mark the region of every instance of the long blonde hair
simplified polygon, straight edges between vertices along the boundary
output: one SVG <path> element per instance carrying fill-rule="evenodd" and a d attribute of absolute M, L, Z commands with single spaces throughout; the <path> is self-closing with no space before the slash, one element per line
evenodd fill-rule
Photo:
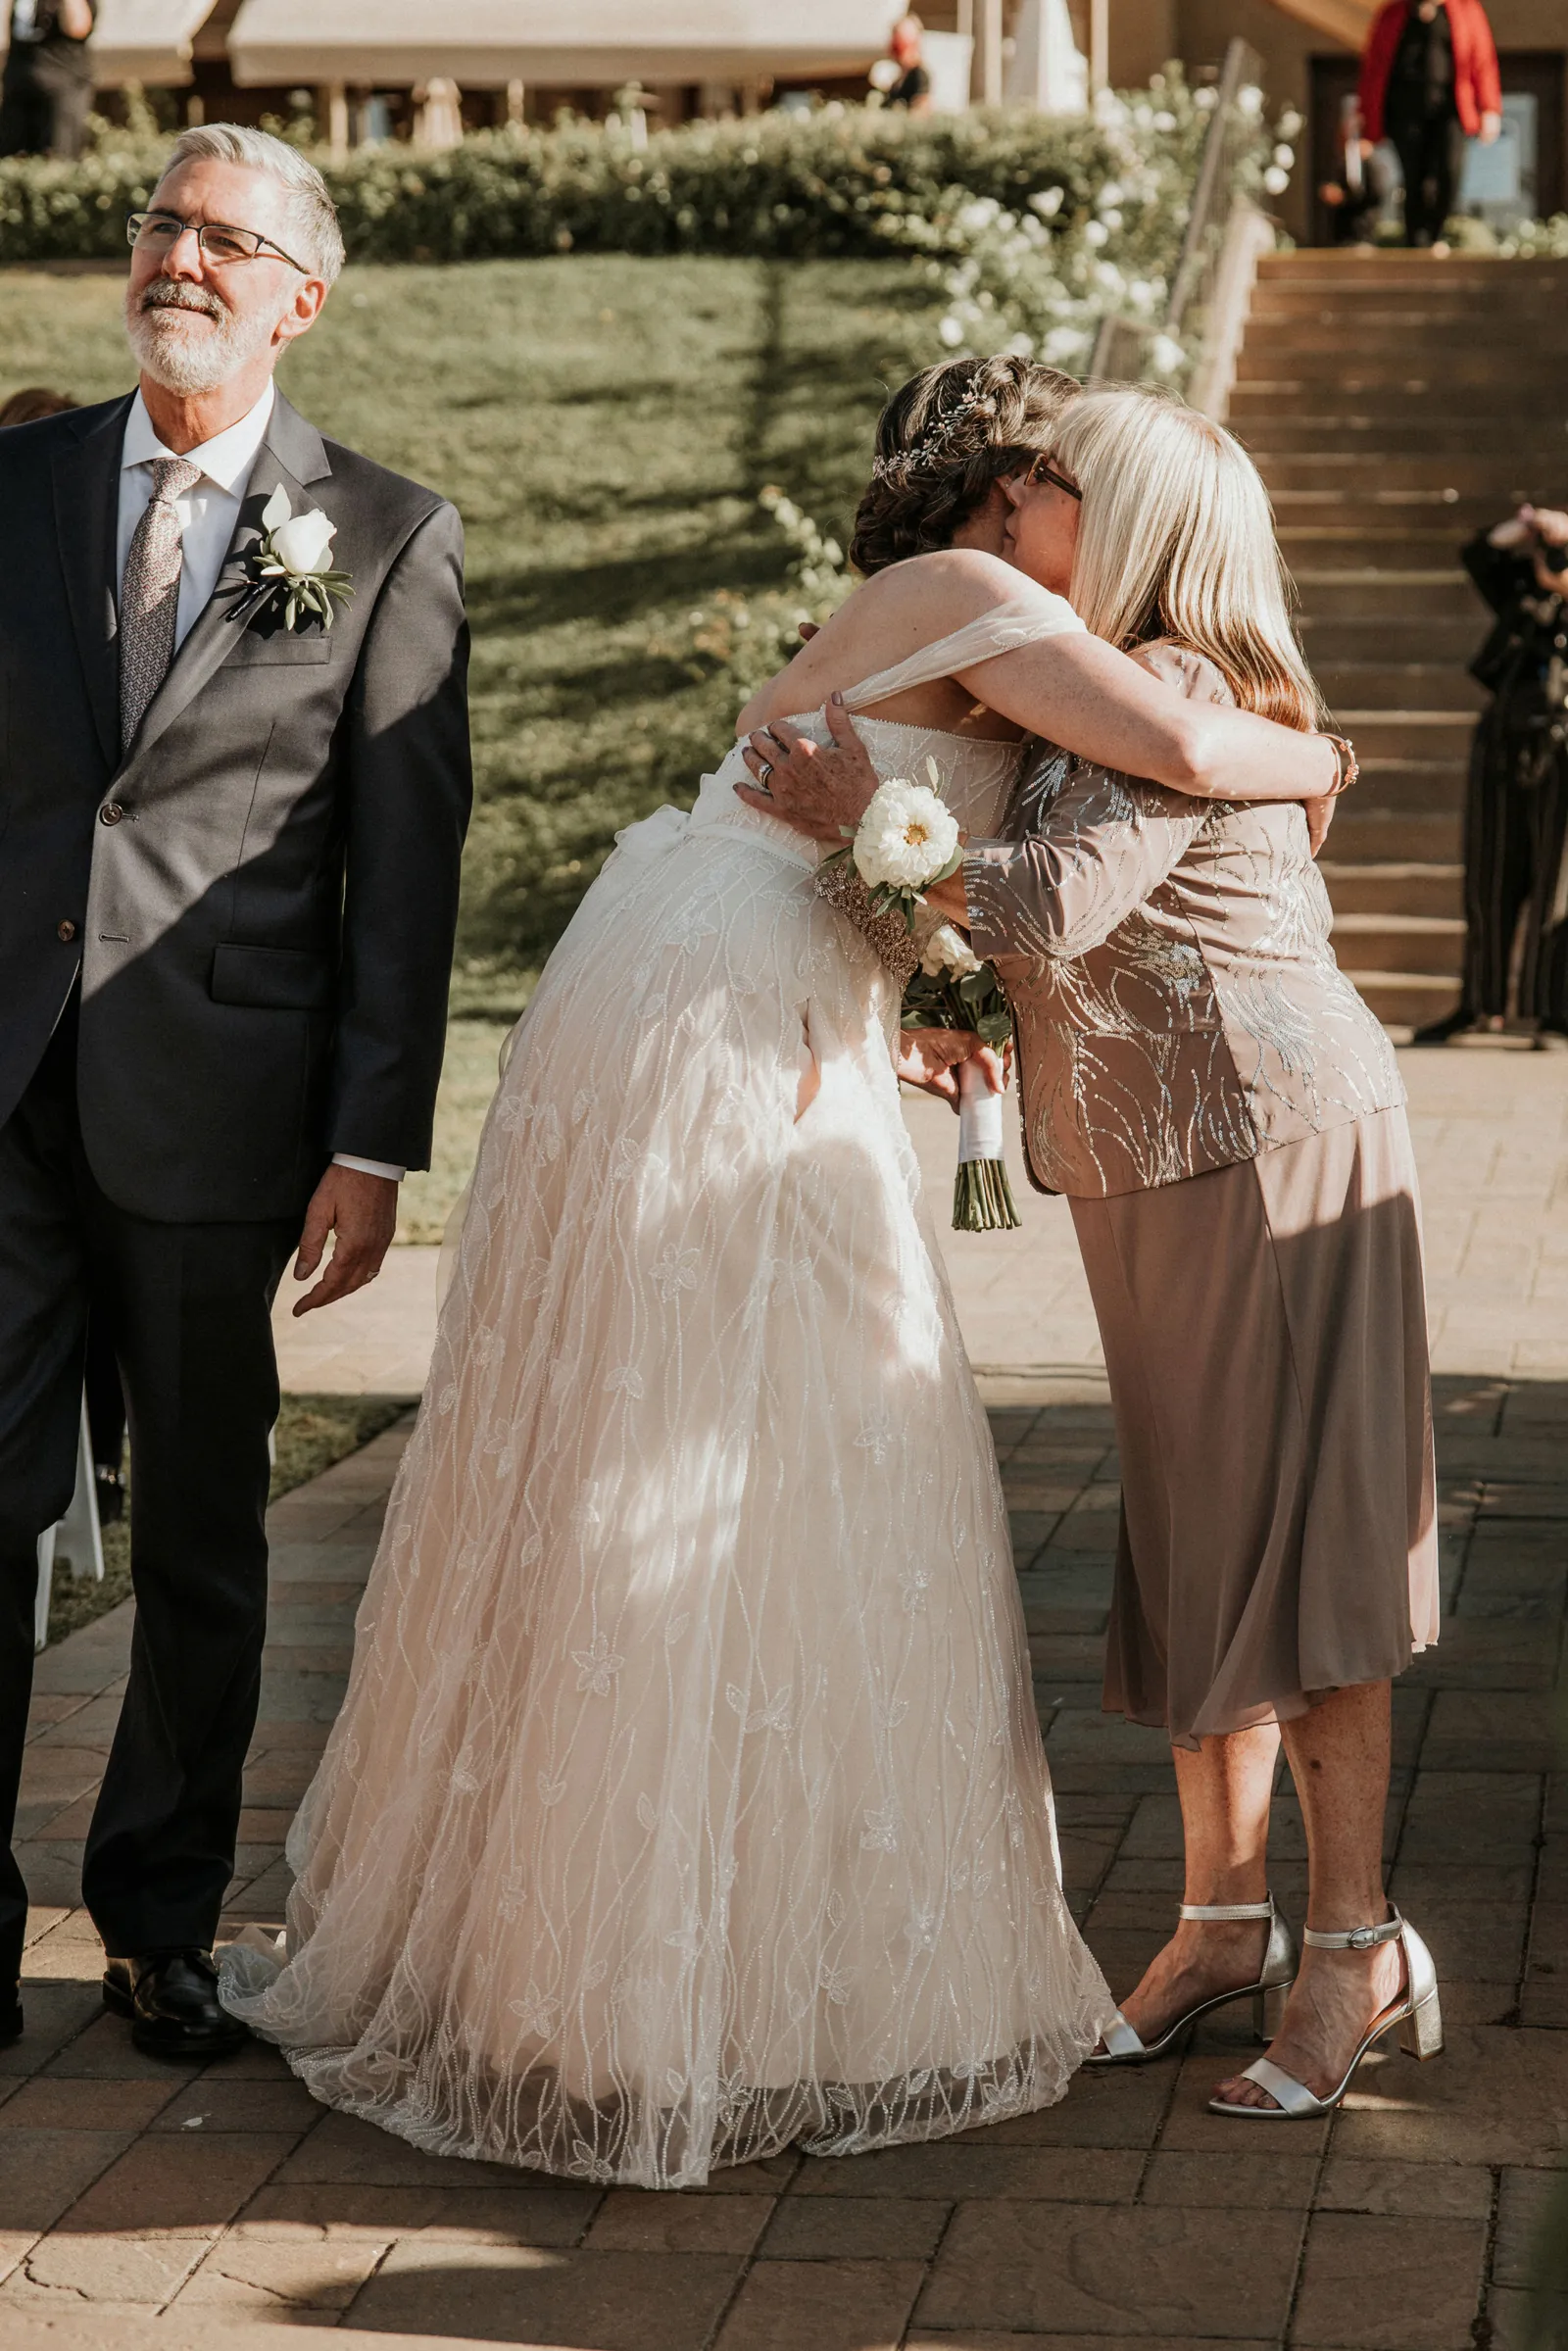
<path fill-rule="evenodd" d="M 1149 387 L 1124 386 L 1087 392 L 1067 406 L 1053 440 L 1052 458 L 1084 493 L 1070 595 L 1088 630 L 1122 648 L 1163 637 L 1209 658 L 1227 678 L 1241 707 L 1299 729 L 1320 724 L 1324 704 L 1290 625 L 1292 587 L 1277 546 L 1268 497 L 1251 460 L 1230 434 L 1171 395 Z"/>

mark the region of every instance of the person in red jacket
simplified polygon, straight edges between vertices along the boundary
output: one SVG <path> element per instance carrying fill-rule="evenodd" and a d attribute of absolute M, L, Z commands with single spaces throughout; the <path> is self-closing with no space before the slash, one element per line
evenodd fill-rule
<path fill-rule="evenodd" d="M 1501 126 L 1500 81 L 1494 41 L 1482 0 L 1387 0 L 1373 21 L 1361 66 L 1359 100 L 1366 141 L 1389 137 L 1398 153 L 1404 180 L 1406 242 L 1415 247 L 1440 247 L 1457 188 L 1466 137 L 1494 141 Z"/>

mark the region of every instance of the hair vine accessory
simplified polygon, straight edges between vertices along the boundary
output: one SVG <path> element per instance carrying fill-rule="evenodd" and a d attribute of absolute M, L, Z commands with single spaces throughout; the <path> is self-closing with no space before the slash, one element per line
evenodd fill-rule
<path fill-rule="evenodd" d="M 908 446 L 886 457 L 879 456 L 873 461 L 872 475 L 873 480 L 885 479 L 916 464 L 923 466 L 941 464 L 960 429 L 972 416 L 996 416 L 997 403 L 994 396 L 971 391 L 963 396 Z"/>

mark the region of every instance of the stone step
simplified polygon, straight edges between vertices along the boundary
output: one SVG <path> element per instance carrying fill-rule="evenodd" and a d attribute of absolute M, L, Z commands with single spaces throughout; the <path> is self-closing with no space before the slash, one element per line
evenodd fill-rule
<path fill-rule="evenodd" d="M 1313 564 L 1294 570 L 1305 621 L 1320 618 L 1381 620 L 1463 619 L 1471 626 L 1481 617 L 1476 597 L 1467 576 L 1461 571 L 1405 570 L 1373 566 L 1331 568 Z"/>
<path fill-rule="evenodd" d="M 1467 763 L 1464 759 L 1448 759 L 1394 757 L 1373 749 L 1378 730 L 1374 722 L 1363 719 L 1347 726 L 1342 718 L 1337 724 L 1353 740 L 1361 765 L 1354 798 L 1362 812 L 1404 816 L 1431 812 L 1456 815 L 1463 808 Z M 1469 730 L 1466 726 L 1460 739 L 1467 743 Z"/>
<path fill-rule="evenodd" d="M 1459 544 L 1481 527 L 1488 527 L 1499 517 L 1494 500 L 1485 493 L 1460 494 L 1444 488 L 1382 492 L 1352 498 L 1343 486 L 1313 489 L 1287 488 L 1277 491 L 1271 499 L 1280 527 L 1353 527 L 1371 530 L 1396 529 L 1408 523 L 1419 530 L 1442 528 L 1451 534 L 1451 542 Z"/>
<path fill-rule="evenodd" d="M 1439 378 L 1373 384 L 1326 374 L 1297 378 L 1290 375 L 1239 382 L 1232 391 L 1227 416 L 1234 429 L 1259 416 L 1304 420 L 1364 419 L 1397 437 L 1411 421 L 1427 425 L 1445 417 L 1463 418 L 1478 430 L 1508 431 L 1537 429 L 1543 404 L 1560 399 L 1561 375 L 1555 388 L 1543 378 L 1540 401 L 1522 398 L 1518 384 L 1493 374 L 1484 380 L 1445 382 Z"/>
<path fill-rule="evenodd" d="M 1396 450 L 1401 458 L 1472 458 L 1477 451 L 1496 450 L 1494 478 L 1523 467 L 1523 478 L 1548 483 L 1568 477 L 1568 440 L 1559 424 L 1549 438 L 1535 418 L 1528 424 L 1516 416 L 1464 416 L 1439 412 L 1425 416 L 1409 416 L 1396 426 L 1387 417 L 1358 415 L 1348 406 L 1334 417 L 1302 416 L 1277 409 L 1263 416 L 1231 418 L 1231 429 L 1249 449 L 1265 439 L 1270 454 L 1317 453 L 1351 456 Z M 1563 367 L 1568 379 L 1568 352 L 1564 353 Z"/>
<path fill-rule="evenodd" d="M 1336 915 L 1333 932 L 1335 952 L 1342 966 L 1377 970 L 1384 973 L 1457 974 L 1462 970 L 1465 927 L 1462 917 L 1412 916 L 1380 911 Z"/>
<path fill-rule="evenodd" d="M 1463 711 L 1473 716 L 1486 703 L 1484 691 L 1461 665 L 1450 664 L 1356 661 L 1320 665 L 1317 672 L 1318 683 L 1332 707 L 1363 710 L 1419 710 L 1429 713 L 1444 710 Z"/>
<path fill-rule="evenodd" d="M 1335 522 L 1280 523 L 1277 533 L 1282 552 L 1292 571 L 1326 569 L 1434 570 L 1452 568 L 1463 538 L 1456 530 L 1399 525 L 1387 528 L 1359 528 L 1349 519 Z"/>
<path fill-rule="evenodd" d="M 1326 854 L 1329 860 L 1353 869 L 1420 864 L 1457 868 L 1462 852 L 1462 818 L 1459 806 L 1443 811 L 1421 807 L 1404 812 L 1373 807 L 1363 799 L 1360 783 L 1336 814 Z"/>
<path fill-rule="evenodd" d="M 1341 955 L 1341 966 L 1376 1017 L 1396 1034 L 1440 1017 L 1456 1006 L 1459 994 L 1457 977 L 1444 972 L 1427 974 L 1357 967 Z"/>
<path fill-rule="evenodd" d="M 1377 615 L 1374 623 L 1363 617 L 1344 618 L 1326 617 L 1320 612 L 1301 616 L 1298 624 L 1304 652 L 1320 678 L 1331 666 L 1361 661 L 1373 648 L 1394 662 L 1431 662 L 1463 668 L 1478 649 L 1485 628 L 1481 615 L 1453 617 Z"/>
<path fill-rule="evenodd" d="M 1384 861 L 1380 862 L 1344 862 L 1326 854 L 1319 864 L 1338 921 L 1348 916 L 1384 914 L 1448 921 L 1463 918 L 1463 866 L 1457 862 Z M 1330 849 L 1339 847 L 1339 823 L 1330 835 Z"/>
<path fill-rule="evenodd" d="M 1454 491 L 1457 496 L 1496 498 L 1500 514 L 1527 498 L 1544 499 L 1553 480 L 1568 475 L 1568 435 L 1549 468 L 1511 448 L 1466 454 L 1435 454 L 1381 451 L 1314 452 L 1276 449 L 1260 436 L 1251 441 L 1242 434 L 1271 494 L 1286 490 L 1331 490 L 1353 500 L 1374 490 Z"/>
<path fill-rule="evenodd" d="M 1264 286 L 1257 291 L 1249 322 L 1250 334 L 1258 341 L 1298 339 L 1325 327 L 1342 334 L 1359 350 L 1381 350 L 1391 356 L 1432 344 L 1441 331 L 1485 317 L 1490 336 L 1494 328 L 1498 340 L 1536 350 L 1559 346 L 1565 331 L 1560 313 L 1568 289 L 1555 288 L 1538 300 L 1484 307 L 1464 292 L 1439 300 L 1422 293 L 1356 299 L 1330 288 L 1288 295 Z"/>
<path fill-rule="evenodd" d="M 1548 354 L 1538 358 L 1533 349 L 1511 351 L 1504 377 L 1493 351 L 1467 342 L 1444 355 L 1441 367 L 1426 358 L 1413 367 L 1408 354 L 1361 335 L 1288 348 L 1273 344 L 1265 334 L 1250 334 L 1237 360 L 1237 388 L 1272 381 L 1315 385 L 1344 383 L 1348 389 L 1402 388 L 1408 384 L 1447 381 L 1466 386 L 1496 385 L 1501 377 L 1522 399 L 1539 394 L 1549 405 L 1561 390 L 1560 361 Z"/>
<path fill-rule="evenodd" d="M 1365 773 L 1406 763 L 1461 769 L 1467 758 L 1475 720 L 1467 712 L 1335 706 L 1337 728 L 1353 739 Z"/>
<path fill-rule="evenodd" d="M 1404 248 L 1381 249 L 1369 252 L 1331 247 L 1298 248 L 1261 257 L 1258 268 L 1259 279 L 1272 284 L 1328 281 L 1382 289 L 1407 281 L 1467 282 L 1490 290 L 1505 288 L 1511 282 L 1535 287 L 1568 273 L 1568 263 L 1547 258 L 1500 262 L 1492 256 L 1438 255 Z"/>
<path fill-rule="evenodd" d="M 1341 353 L 1401 360 L 1413 374 L 1439 366 L 1446 348 L 1476 348 L 1478 314 L 1474 305 L 1460 300 L 1447 309 L 1399 310 L 1382 307 L 1376 317 L 1348 306 L 1306 305 L 1283 311 L 1261 302 L 1253 306 L 1247 338 L 1253 352 L 1290 353 L 1337 345 Z M 1485 349 L 1500 359 L 1515 352 L 1538 363 L 1543 354 L 1568 350 L 1568 324 L 1560 315 L 1560 296 L 1544 315 L 1528 306 L 1505 314 L 1485 313 Z"/>

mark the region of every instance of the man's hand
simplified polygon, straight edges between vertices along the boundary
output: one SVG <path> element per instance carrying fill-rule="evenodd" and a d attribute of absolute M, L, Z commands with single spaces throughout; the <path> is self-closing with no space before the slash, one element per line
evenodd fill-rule
<path fill-rule="evenodd" d="M 810 837 L 842 848 L 845 828 L 854 829 L 881 781 L 839 697 L 835 696 L 825 708 L 832 744 L 824 748 L 804 737 L 784 719 L 752 734 L 742 757 L 758 785 L 736 784 L 736 794 L 746 805 L 777 817 Z"/>
<path fill-rule="evenodd" d="M 396 1234 L 399 1187 L 396 1181 L 333 1163 L 327 1167 L 308 1205 L 293 1273 L 296 1281 L 308 1280 L 320 1266 L 328 1236 L 336 1234 L 331 1257 L 316 1286 L 292 1307 L 295 1318 L 347 1296 L 373 1280 Z"/>

